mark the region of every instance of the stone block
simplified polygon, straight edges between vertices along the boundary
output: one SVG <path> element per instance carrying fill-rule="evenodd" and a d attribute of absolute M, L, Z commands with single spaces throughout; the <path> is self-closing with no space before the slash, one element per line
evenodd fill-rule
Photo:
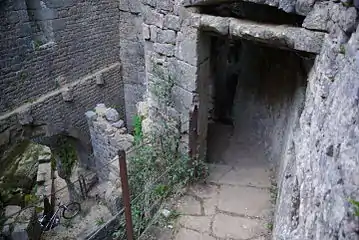
<path fill-rule="evenodd" d="M 283 26 L 271 25 L 247 21 L 236 19 L 230 19 L 230 36 L 261 42 L 277 47 L 293 49 L 314 53 L 319 53 L 322 47 L 323 41 L 325 34 L 321 32 L 316 32 L 301 28 L 295 27 Z"/>
<path fill-rule="evenodd" d="M 141 42 L 136 42 L 125 40 L 120 41 L 121 50 L 120 52 L 120 56 L 122 68 L 122 78 L 124 83 L 143 83 L 145 78 L 145 70 L 144 47 Z"/>
<path fill-rule="evenodd" d="M 143 23 L 142 26 L 142 33 L 143 37 L 145 40 L 149 40 L 151 38 L 149 25 Z"/>
<path fill-rule="evenodd" d="M 150 26 L 150 31 L 151 41 L 156 42 L 157 40 L 157 36 L 159 31 L 161 31 L 161 29 L 153 25 Z"/>
<path fill-rule="evenodd" d="M 105 116 L 108 121 L 112 122 L 116 122 L 120 120 L 120 118 L 119 114 L 116 110 L 112 108 L 108 108 L 105 113 Z"/>
<path fill-rule="evenodd" d="M 111 124 L 112 126 L 117 128 L 120 129 L 124 126 L 124 121 L 122 120 L 120 120 Z"/>
<path fill-rule="evenodd" d="M 174 86 L 172 89 L 172 91 L 174 106 L 175 110 L 176 110 L 182 115 L 184 114 L 187 119 L 189 118 L 189 113 L 192 103 L 193 97 L 193 93 L 186 90 L 178 86 Z"/>
<path fill-rule="evenodd" d="M 160 13 L 159 13 L 151 8 L 147 6 L 142 7 L 144 8 L 143 15 L 144 19 L 144 23 L 148 24 L 149 25 L 154 25 L 160 28 L 163 28 L 164 19 L 164 15 Z"/>
<path fill-rule="evenodd" d="M 164 28 L 173 29 L 171 30 L 179 31 L 181 26 L 180 18 L 177 16 L 169 14 L 166 14 L 164 20 Z"/>
<path fill-rule="evenodd" d="M 174 46 L 171 44 L 166 44 L 154 43 L 154 51 L 160 54 L 170 57 L 174 55 Z"/>
<path fill-rule="evenodd" d="M 208 15 L 202 15 L 200 19 L 200 25 L 204 30 L 217 32 L 222 35 L 228 35 L 229 33 L 229 22 L 230 24 L 229 18 L 225 18 Z"/>
<path fill-rule="evenodd" d="M 295 9 L 296 13 L 300 15 L 306 16 L 311 11 L 313 6 L 315 2 L 315 0 L 297 0 L 296 2 Z"/>
<path fill-rule="evenodd" d="M 191 65 L 183 61 L 182 61 L 175 58 L 169 61 L 169 65 L 168 67 L 173 76 L 173 80 L 174 79 L 176 84 L 186 90 L 191 92 L 196 90 L 197 80 L 197 67 Z"/>
<path fill-rule="evenodd" d="M 66 87 L 67 88 L 62 89 L 61 93 L 62 95 L 63 100 L 66 102 L 72 102 L 74 99 L 72 89 L 70 89 Z"/>
<path fill-rule="evenodd" d="M 157 3 L 156 8 L 162 10 L 168 11 L 170 11 L 168 12 L 173 11 L 173 0 L 160 0 L 162 1 L 157 1 Z"/>
<path fill-rule="evenodd" d="M 135 41 L 133 42 L 141 41 L 143 38 L 142 33 L 143 35 L 142 28 L 142 18 L 138 15 L 132 14 L 128 12 L 121 12 L 120 15 L 120 26 L 119 31 L 120 29 L 119 35 L 121 36 L 120 40 L 120 44 L 122 39 L 125 39 L 129 41 Z"/>
<path fill-rule="evenodd" d="M 175 44 L 176 42 L 176 32 L 172 30 L 162 30 L 158 32 L 157 37 L 156 39 L 158 43 L 162 43 Z"/>
<path fill-rule="evenodd" d="M 197 30 L 193 28 L 188 28 L 187 30 L 183 32 L 179 32 L 177 35 L 176 46 L 176 51 L 175 56 L 179 59 L 184 61 L 194 66 L 198 64 L 199 60 L 198 55 L 198 34 L 199 34 L 198 30 Z"/>
<path fill-rule="evenodd" d="M 302 26 L 307 29 L 316 30 L 326 31 L 327 29 L 327 23 L 329 20 L 329 3 L 327 2 L 317 2 L 309 13 L 304 20 Z"/>
<path fill-rule="evenodd" d="M 120 0 L 119 3 L 119 9 L 126 12 L 136 13 L 140 13 L 141 11 L 141 1 L 139 0 Z"/>
<path fill-rule="evenodd" d="M 95 113 L 99 116 L 104 116 L 106 112 L 107 108 L 105 105 L 106 104 L 99 103 L 101 104 L 97 104 L 95 108 Z"/>
<path fill-rule="evenodd" d="M 91 111 L 87 111 L 85 114 L 86 118 L 90 121 L 95 121 L 97 118 L 97 114 L 95 112 Z"/>
<path fill-rule="evenodd" d="M 138 102 L 136 105 L 137 109 L 137 113 L 141 116 L 145 118 L 148 117 L 148 105 L 147 101 L 140 101 L 142 102 Z"/>
<path fill-rule="evenodd" d="M 104 77 L 103 79 L 102 74 L 98 74 L 97 76 L 96 74 L 96 84 L 99 85 L 104 85 Z"/>

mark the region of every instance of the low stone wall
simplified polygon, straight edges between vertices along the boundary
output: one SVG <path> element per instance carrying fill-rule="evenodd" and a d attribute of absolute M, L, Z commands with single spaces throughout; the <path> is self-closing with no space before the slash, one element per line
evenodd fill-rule
<path fill-rule="evenodd" d="M 99 197 L 105 200 L 106 205 L 108 206 L 112 214 L 117 214 L 122 207 L 121 200 L 122 199 L 121 192 L 121 187 L 119 173 L 118 151 L 122 149 L 126 151 L 130 149 L 133 145 L 134 140 L 133 136 L 127 133 L 127 130 L 124 125 L 124 121 L 120 119 L 119 114 L 114 108 L 108 108 L 103 104 L 98 104 L 94 110 L 86 112 L 86 115 L 88 122 L 95 161 L 95 166 L 93 170 L 96 172 L 99 180 L 99 185 L 95 194 Z"/>
<path fill-rule="evenodd" d="M 91 141 L 93 149 L 93 153 L 95 158 L 95 169 L 98 175 L 100 181 L 116 180 L 119 169 L 118 162 L 112 160 L 117 156 L 118 150 L 122 149 L 126 151 L 133 145 L 134 139 L 132 135 L 128 134 L 124 124 L 124 121 L 120 119 L 119 113 L 114 108 L 108 108 L 103 104 L 98 104 L 94 111 L 89 111 L 85 113 L 88 120 L 88 124 L 90 129 Z"/>

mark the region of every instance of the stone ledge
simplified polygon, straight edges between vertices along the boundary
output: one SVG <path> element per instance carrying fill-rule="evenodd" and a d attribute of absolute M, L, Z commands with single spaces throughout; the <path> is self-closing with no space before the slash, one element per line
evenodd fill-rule
<path fill-rule="evenodd" d="M 9 112 L 7 112 L 1 113 L 0 117 L 0 121 L 5 120 L 16 114 L 18 114 L 24 111 L 24 109 L 30 109 L 34 106 L 41 104 L 47 100 L 51 98 L 56 97 L 71 88 L 74 92 L 76 88 L 76 87 L 88 82 L 89 81 L 96 81 L 95 79 L 97 75 L 101 75 L 106 72 L 117 68 L 120 69 L 121 67 L 120 63 L 116 61 L 116 63 L 110 65 L 110 66 L 103 68 L 92 74 L 86 76 L 74 82 L 65 85 L 60 88 L 53 91 L 45 94 L 41 96 L 35 100 L 31 102 L 25 103 Z"/>
<path fill-rule="evenodd" d="M 233 2 L 233 0 L 184 0 L 183 2 L 183 6 L 188 7 L 194 6 L 207 5 L 217 4 L 229 2 Z"/>
<path fill-rule="evenodd" d="M 230 35 L 248 40 L 251 40 L 269 44 L 280 48 L 284 48 L 291 49 L 313 53 L 320 53 L 321 48 L 325 33 L 319 32 L 314 32 L 303 28 L 287 26 L 283 25 L 275 25 L 265 24 L 242 20 L 235 19 L 231 19 L 229 29 Z"/>
<path fill-rule="evenodd" d="M 201 29 L 213 31 L 222 35 L 226 35 L 227 30 L 232 37 L 244 39 L 268 44 L 280 48 L 291 49 L 313 53 L 318 53 L 320 52 L 325 33 L 312 31 L 302 28 L 283 25 L 275 25 L 256 22 L 252 21 L 221 17 L 206 15 L 202 14 L 200 24 Z"/>

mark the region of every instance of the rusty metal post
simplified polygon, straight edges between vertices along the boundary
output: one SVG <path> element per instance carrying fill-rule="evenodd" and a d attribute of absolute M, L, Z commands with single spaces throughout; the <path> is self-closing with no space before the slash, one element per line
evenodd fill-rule
<path fill-rule="evenodd" d="M 192 110 L 190 111 L 189 134 L 189 155 L 191 159 L 191 164 L 195 159 L 197 155 L 197 148 L 198 128 L 198 106 L 196 105 L 194 105 Z"/>
<path fill-rule="evenodd" d="M 130 197 L 128 181 L 127 171 L 126 154 L 124 150 L 119 150 L 118 153 L 119 159 L 120 173 L 122 188 L 122 192 L 125 211 L 126 229 L 127 240 L 134 240 L 133 229 L 132 219 L 131 208 Z"/>

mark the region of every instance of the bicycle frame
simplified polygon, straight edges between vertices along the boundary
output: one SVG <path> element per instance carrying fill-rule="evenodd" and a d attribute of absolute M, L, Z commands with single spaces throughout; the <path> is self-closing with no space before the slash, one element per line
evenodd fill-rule
<path fill-rule="evenodd" d="M 50 229 L 48 230 L 52 229 L 52 227 L 56 218 L 57 217 L 60 210 L 60 209 L 64 209 L 67 208 L 63 205 L 59 205 L 59 207 L 58 208 L 49 221 L 46 225 L 44 229 Z M 59 218 L 60 220 L 60 215 Z"/>

